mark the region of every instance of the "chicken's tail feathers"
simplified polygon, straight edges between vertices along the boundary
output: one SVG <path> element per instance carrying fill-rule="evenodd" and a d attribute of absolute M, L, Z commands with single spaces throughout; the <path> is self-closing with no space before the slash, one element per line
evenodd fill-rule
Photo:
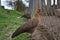
<path fill-rule="evenodd" d="M 13 38 L 19 35 L 18 32 L 14 32 L 11 37 L 12 38 Z"/>
<path fill-rule="evenodd" d="M 11 38 L 13 38 L 17 36 L 22 33 L 23 33 L 20 29 L 19 27 L 12 35 Z"/>

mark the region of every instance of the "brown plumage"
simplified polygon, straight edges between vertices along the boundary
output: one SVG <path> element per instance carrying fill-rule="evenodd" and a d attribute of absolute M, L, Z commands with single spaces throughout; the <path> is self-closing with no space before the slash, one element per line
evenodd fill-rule
<path fill-rule="evenodd" d="M 12 35 L 12 39 L 13 38 L 17 36 L 22 33 L 26 32 L 31 33 L 33 33 L 35 28 L 37 27 L 40 21 L 40 10 L 37 10 L 36 16 L 32 18 L 30 18 L 32 19 L 28 21 L 17 29 Z"/>

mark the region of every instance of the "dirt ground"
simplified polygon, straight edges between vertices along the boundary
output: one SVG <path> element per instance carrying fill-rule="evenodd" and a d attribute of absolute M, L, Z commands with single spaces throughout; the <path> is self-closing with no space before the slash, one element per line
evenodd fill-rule
<path fill-rule="evenodd" d="M 38 30 L 34 30 L 36 31 L 32 34 L 32 36 L 31 40 L 60 40 L 60 18 L 55 16 L 42 16 L 41 19 L 40 26 L 36 29 Z"/>

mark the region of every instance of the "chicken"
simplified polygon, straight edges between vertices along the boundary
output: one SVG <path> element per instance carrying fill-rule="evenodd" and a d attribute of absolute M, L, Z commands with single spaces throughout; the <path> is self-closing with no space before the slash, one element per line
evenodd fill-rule
<path fill-rule="evenodd" d="M 19 35 L 19 34 L 27 32 L 28 33 L 32 34 L 33 33 L 35 29 L 38 25 L 40 21 L 40 9 L 37 9 L 37 13 L 36 13 L 35 17 L 33 17 L 28 21 L 17 29 L 12 35 L 12 39 L 13 38 Z"/>

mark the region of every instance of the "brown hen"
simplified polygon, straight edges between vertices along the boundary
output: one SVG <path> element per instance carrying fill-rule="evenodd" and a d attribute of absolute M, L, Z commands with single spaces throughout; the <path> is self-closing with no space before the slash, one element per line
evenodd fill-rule
<path fill-rule="evenodd" d="M 35 28 L 37 27 L 40 21 L 40 9 L 37 9 L 37 11 L 35 17 L 33 17 L 28 21 L 17 29 L 12 35 L 12 39 L 13 38 L 19 35 L 19 34 L 27 32 L 28 33 L 33 33 Z"/>

